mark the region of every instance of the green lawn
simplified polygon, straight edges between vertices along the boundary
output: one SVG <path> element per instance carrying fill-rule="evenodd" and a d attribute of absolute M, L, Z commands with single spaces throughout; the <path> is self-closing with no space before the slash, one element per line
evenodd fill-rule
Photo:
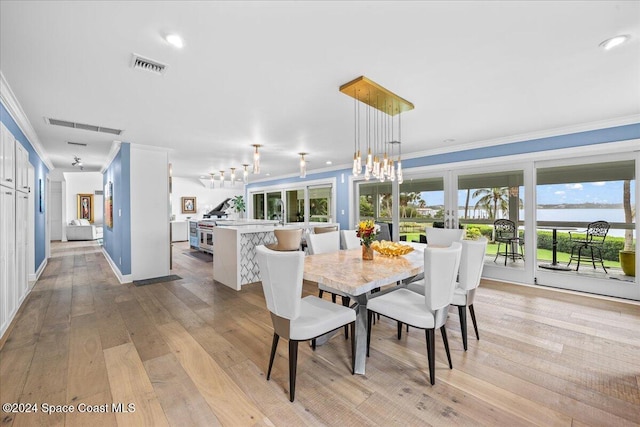
<path fill-rule="evenodd" d="M 537 249 L 537 259 L 540 261 L 551 262 L 552 258 L 552 251 L 545 249 Z M 557 262 L 565 265 L 569 262 L 570 254 L 562 252 L 557 252 Z M 604 263 L 605 267 L 610 268 L 620 268 L 620 262 L 605 260 Z M 495 256 L 497 248 L 497 244 L 490 243 L 487 248 L 487 255 L 493 255 Z M 403 235 L 406 235 L 408 241 L 413 241 L 411 240 L 419 241 L 419 237 L 420 233 L 403 233 Z"/>

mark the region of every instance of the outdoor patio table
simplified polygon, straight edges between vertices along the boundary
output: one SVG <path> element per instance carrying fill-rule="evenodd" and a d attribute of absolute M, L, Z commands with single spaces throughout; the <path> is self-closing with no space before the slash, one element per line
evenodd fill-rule
<path fill-rule="evenodd" d="M 575 227 L 553 226 L 537 226 L 538 229 L 552 230 L 552 264 L 540 264 L 539 267 L 547 269 L 565 271 L 570 271 L 571 268 L 561 265 L 557 263 L 557 243 L 558 245 L 557 236 L 557 230 L 568 231 L 574 231 L 577 229 Z"/>

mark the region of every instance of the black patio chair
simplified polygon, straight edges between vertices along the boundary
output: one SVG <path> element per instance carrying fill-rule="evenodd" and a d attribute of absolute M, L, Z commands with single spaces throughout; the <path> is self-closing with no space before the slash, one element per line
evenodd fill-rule
<path fill-rule="evenodd" d="M 523 248 L 524 240 L 519 238 L 517 228 L 514 221 L 507 219 L 499 219 L 494 221 L 495 237 L 495 241 L 498 242 L 498 246 L 494 262 L 497 260 L 498 256 L 505 256 L 505 267 L 509 256 L 514 262 L 518 259 L 524 259 Z M 505 246 L 504 253 L 500 253 L 500 248 L 503 243 Z M 520 252 L 518 252 L 518 247 L 520 248 Z"/>
<path fill-rule="evenodd" d="M 580 261 L 591 261 L 594 269 L 596 269 L 595 261 L 600 261 L 603 270 L 608 273 L 604 265 L 601 250 L 609 230 L 610 226 L 607 221 L 602 220 L 593 222 L 588 225 L 586 230 L 575 232 L 569 232 L 570 240 L 572 246 L 570 259 L 568 267 L 574 259 L 577 261 L 576 271 L 578 271 L 580 266 Z M 589 250 L 590 254 L 585 255 L 581 254 L 583 250 Z M 575 253 L 576 248 L 578 252 L 576 256 Z M 596 256 L 594 250 L 598 251 Z"/>

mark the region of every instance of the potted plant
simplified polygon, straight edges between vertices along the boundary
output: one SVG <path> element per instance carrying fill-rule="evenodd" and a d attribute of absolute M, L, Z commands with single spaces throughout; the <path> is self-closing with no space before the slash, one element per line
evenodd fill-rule
<path fill-rule="evenodd" d="M 635 250 L 619 250 L 619 256 L 620 264 L 624 274 L 627 276 L 635 277 Z"/>
<path fill-rule="evenodd" d="M 232 207 L 235 213 L 237 213 L 239 218 L 242 218 L 246 208 L 244 198 L 242 195 L 238 195 L 232 198 Z"/>

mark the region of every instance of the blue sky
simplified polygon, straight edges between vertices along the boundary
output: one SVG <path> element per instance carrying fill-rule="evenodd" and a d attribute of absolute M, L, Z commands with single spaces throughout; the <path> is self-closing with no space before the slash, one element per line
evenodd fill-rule
<path fill-rule="evenodd" d="M 557 204 L 596 203 L 603 203 L 607 204 L 622 203 L 623 193 L 623 181 L 609 181 L 605 182 L 596 182 L 565 184 L 539 185 L 537 188 L 537 204 Z M 444 194 L 441 190 L 437 192 L 424 192 L 420 194 L 428 205 L 440 205 L 444 204 Z M 635 202 L 635 180 L 631 182 L 631 200 L 632 206 Z M 460 191 L 459 200 L 459 205 L 463 205 L 465 200 L 466 195 L 466 191 Z M 470 201 L 471 206 L 475 205 L 477 198 Z"/>

